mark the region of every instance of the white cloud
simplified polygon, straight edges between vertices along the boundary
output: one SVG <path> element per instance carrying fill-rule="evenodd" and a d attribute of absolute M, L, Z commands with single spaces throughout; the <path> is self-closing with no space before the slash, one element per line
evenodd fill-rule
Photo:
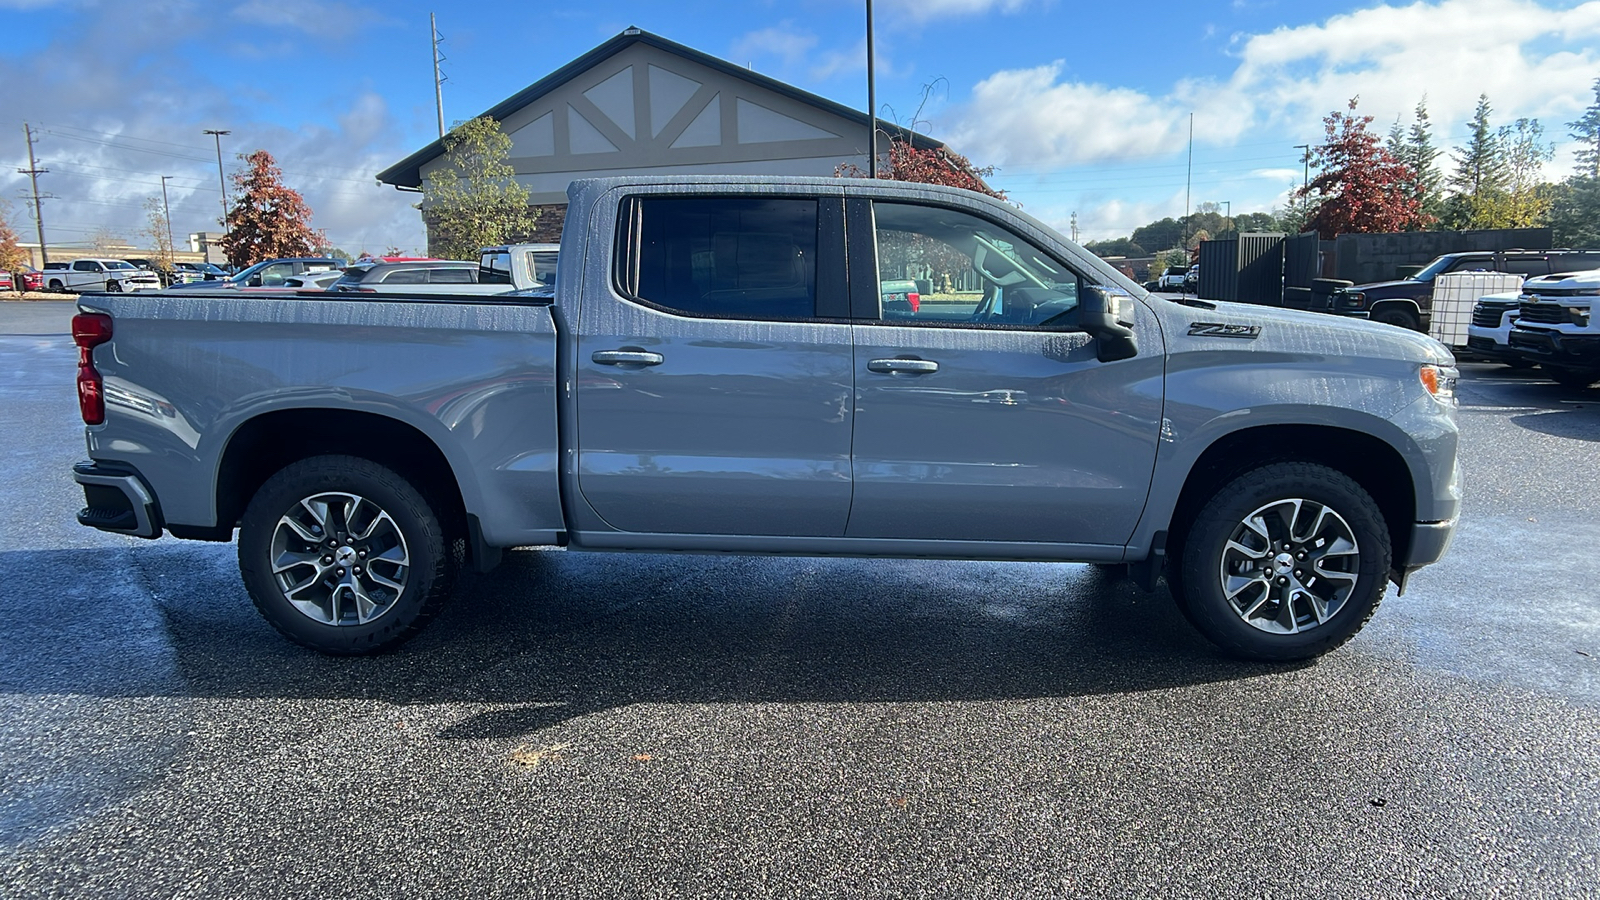
<path fill-rule="evenodd" d="M 739 63 L 751 63 L 755 68 L 773 71 L 780 67 L 791 67 L 801 63 L 817 44 L 817 36 L 802 29 L 796 29 L 791 21 L 785 21 L 776 26 L 748 33 L 735 42 L 732 48 L 732 61 Z"/>
<path fill-rule="evenodd" d="M 1455 143 L 1451 133 L 1468 118 L 1480 92 L 1489 94 L 1499 124 L 1523 115 L 1542 119 L 1553 138 L 1565 137 L 1559 126 L 1585 107 L 1600 60 L 1594 48 L 1600 33 L 1600 0 L 1565 9 L 1546 8 L 1528 0 L 1443 0 L 1399 6 L 1379 6 L 1333 17 L 1322 23 L 1234 37 L 1236 68 L 1226 79 L 1178 82 L 1162 95 L 1062 78 L 1063 64 L 997 72 L 974 87 L 971 99 L 952 111 L 942 135 L 955 147 L 978 161 L 1003 165 L 1069 166 L 1164 154 L 1187 142 L 1188 113 L 1194 111 L 1196 143 L 1229 147 L 1248 132 L 1270 131 L 1291 143 L 1320 137 L 1322 117 L 1359 94 L 1361 112 L 1377 116 L 1380 129 L 1398 114 L 1407 118 L 1418 99 L 1426 95 L 1440 145 Z"/>
<path fill-rule="evenodd" d="M 47 236 L 53 247 L 84 242 L 99 228 L 144 245 L 145 201 L 161 195 L 161 175 L 166 175 L 174 231 L 181 245 L 189 232 L 217 230 L 220 203 L 215 146 L 202 128 L 228 128 L 234 132 L 221 140 L 224 162 L 230 173 L 237 168 L 236 154 L 264 147 L 279 161 L 288 186 L 302 192 L 314 212 L 313 226 L 326 229 L 333 243 L 347 249 L 420 248 L 424 236 L 414 197 L 374 183 L 373 175 L 414 149 L 379 94 L 357 93 L 339 108 L 307 107 L 304 124 L 275 125 L 256 121 L 255 97 L 209 84 L 190 69 L 182 54 L 172 54 L 160 65 L 132 67 L 115 55 L 75 53 L 76 46 L 114 44 L 114 37 L 156 45 L 172 30 L 203 29 L 208 14 L 196 5 L 168 0 L 157 17 L 150 5 L 107 8 L 88 20 L 86 28 L 22 56 L 0 58 L 0 84 L 26 84 L 30 90 L 4 97 L 6 119 L 26 120 L 42 131 L 37 149 L 40 164 L 51 171 L 40 178 L 40 188 L 56 197 L 43 204 Z M 0 149 L 0 195 L 16 200 L 29 184 L 14 168 L 27 162 L 19 141 Z M 31 209 L 15 206 L 11 225 L 31 241 Z"/>
<path fill-rule="evenodd" d="M 1039 5 L 1030 0 L 880 0 L 879 6 L 888 12 L 919 22 L 926 22 L 936 19 L 986 14 L 992 12 L 1015 13 L 1030 5 Z"/>
<path fill-rule="evenodd" d="M 257 25 L 295 29 L 311 35 L 337 39 L 374 25 L 390 24 L 392 19 L 358 5 L 330 0 L 246 0 L 234 8 L 233 16 L 243 21 Z"/>

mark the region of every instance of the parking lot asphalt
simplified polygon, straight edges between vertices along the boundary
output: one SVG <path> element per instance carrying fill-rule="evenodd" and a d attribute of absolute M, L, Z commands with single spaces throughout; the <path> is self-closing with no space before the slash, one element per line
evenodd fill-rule
<path fill-rule="evenodd" d="M 330 659 L 287 645 L 256 616 L 238 579 L 232 545 L 126 539 L 78 527 L 70 465 L 85 454 L 72 389 L 71 304 L 0 302 L 0 897 L 908 896 L 991 897 L 1594 897 L 1600 864 L 1600 388 L 1575 392 L 1503 367 L 1465 364 L 1460 422 L 1467 501 L 1454 547 L 1344 648 L 1310 665 L 1264 666 L 1226 660 L 1182 621 L 1164 587 L 1150 595 L 1079 565 L 514 552 L 498 571 L 466 578 L 452 605 L 412 644 L 379 659 Z"/>

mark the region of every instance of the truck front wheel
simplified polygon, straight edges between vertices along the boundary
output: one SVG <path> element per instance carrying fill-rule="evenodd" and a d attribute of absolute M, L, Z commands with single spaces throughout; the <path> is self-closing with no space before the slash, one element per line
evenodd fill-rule
<path fill-rule="evenodd" d="M 1343 644 L 1370 619 L 1385 592 L 1391 560 L 1390 534 L 1380 510 L 1370 495 L 1348 476 L 1325 466 L 1295 461 L 1263 465 L 1234 479 L 1213 494 L 1190 527 L 1182 549 L 1176 598 L 1188 618 L 1205 636 L 1231 655 L 1250 660 L 1278 662 L 1316 657 Z"/>
<path fill-rule="evenodd" d="M 413 637 L 436 614 L 448 596 L 457 569 L 437 514 L 418 490 L 391 469 L 357 457 L 327 455 L 294 462 L 268 479 L 251 500 L 241 518 L 238 551 L 243 581 L 258 610 L 276 630 L 295 643 L 332 655 L 370 654 L 390 649 Z"/>

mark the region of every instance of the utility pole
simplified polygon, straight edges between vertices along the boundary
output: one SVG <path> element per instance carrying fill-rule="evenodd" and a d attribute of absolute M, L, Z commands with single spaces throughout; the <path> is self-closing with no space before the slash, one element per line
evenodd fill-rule
<path fill-rule="evenodd" d="M 1294 145 L 1294 149 L 1303 149 L 1303 169 L 1302 192 L 1306 189 L 1309 179 L 1309 151 L 1312 145 Z"/>
<path fill-rule="evenodd" d="M 439 47 L 442 40 L 437 29 L 435 13 L 430 12 L 430 26 L 432 37 L 431 43 L 435 92 L 439 135 L 442 140 L 445 134 L 445 122 L 442 101 L 442 84 L 443 78 L 440 71 L 440 64 L 444 58 L 440 52 Z"/>
<path fill-rule="evenodd" d="M 1189 132 L 1188 165 L 1186 179 L 1186 198 L 1184 224 L 1182 230 L 1182 245 L 1180 249 L 1187 251 L 1187 242 L 1191 200 L 1192 177 L 1193 141 L 1193 121 L 1194 115 L 1191 111 L 1189 119 Z"/>
<path fill-rule="evenodd" d="M 162 188 L 163 214 L 166 222 L 168 239 L 167 251 L 168 257 L 167 261 L 170 266 L 175 248 L 170 215 L 170 209 L 168 201 L 167 180 L 175 176 L 160 175 Z"/>
<path fill-rule="evenodd" d="M 231 130 L 217 130 L 205 129 L 204 133 L 215 137 L 216 143 L 219 180 L 219 186 L 222 192 L 220 199 L 222 214 L 221 224 L 224 229 L 225 238 L 229 232 L 226 219 L 227 207 L 226 200 L 227 196 L 220 145 L 220 137 L 231 134 Z"/>
<path fill-rule="evenodd" d="M 38 166 L 34 152 L 34 138 L 29 123 L 24 123 L 25 133 L 28 145 L 29 168 L 16 170 L 21 174 L 29 175 L 32 187 L 32 197 L 40 249 L 41 267 L 48 262 L 48 256 L 43 227 L 41 196 L 38 189 L 37 176 L 48 173 L 49 169 L 42 169 Z"/>
<path fill-rule="evenodd" d="M 876 180 L 878 176 L 878 160 L 876 151 L 877 123 L 875 97 L 875 79 L 873 17 L 873 0 L 866 0 L 866 43 L 867 59 L 869 122 L 869 178 Z"/>

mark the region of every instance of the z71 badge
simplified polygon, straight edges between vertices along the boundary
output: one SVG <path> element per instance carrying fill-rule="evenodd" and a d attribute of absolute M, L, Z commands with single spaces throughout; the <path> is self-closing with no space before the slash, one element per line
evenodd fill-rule
<path fill-rule="evenodd" d="M 1195 322 L 1190 324 L 1188 335 L 1193 336 L 1205 336 L 1250 339 L 1256 339 L 1259 335 L 1262 327 L 1255 325 L 1240 325 L 1236 324 Z"/>

